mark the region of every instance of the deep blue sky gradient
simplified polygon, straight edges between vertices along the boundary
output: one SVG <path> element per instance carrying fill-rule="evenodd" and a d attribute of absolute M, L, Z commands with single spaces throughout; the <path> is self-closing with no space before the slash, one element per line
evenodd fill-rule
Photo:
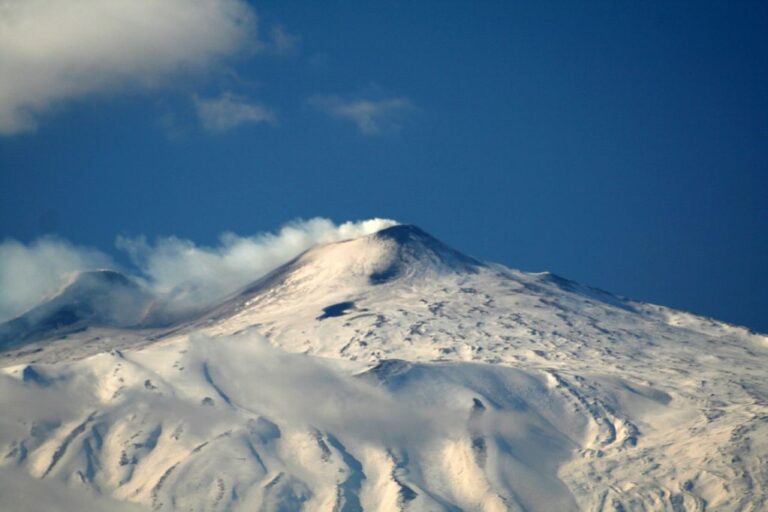
<path fill-rule="evenodd" d="M 195 79 L 173 91 L 106 95 L 68 103 L 44 118 L 37 133 L 0 138 L 0 236 L 28 241 L 48 232 L 113 253 L 116 234 L 176 235 L 209 245 L 226 229 L 246 235 L 275 228 L 291 219 L 324 216 L 340 221 L 382 216 L 418 225 L 465 253 L 525 270 L 546 270 L 629 297 L 679 308 L 768 332 L 768 2 L 613 2 L 289 2 L 267 1 L 253 4 L 264 22 L 279 23 L 302 39 L 299 51 L 288 57 L 257 56 L 232 63 L 239 79 Z M 317 93 L 350 97 L 407 97 L 413 105 L 398 129 L 365 136 L 351 123 L 329 118 L 307 101 Z M 262 102 L 277 111 L 276 125 L 246 125 L 217 135 L 197 127 L 187 96 L 213 94 L 223 88 Z M 173 117 L 174 134 L 162 126 Z"/>

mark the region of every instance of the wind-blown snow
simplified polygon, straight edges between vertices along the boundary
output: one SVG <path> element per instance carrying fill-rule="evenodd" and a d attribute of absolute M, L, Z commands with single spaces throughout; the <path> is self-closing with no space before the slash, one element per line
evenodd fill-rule
<path fill-rule="evenodd" d="M 0 492 L 0 509 L 27 503 L 17 494 L 36 491 L 69 499 L 115 500 L 154 510 L 759 510 L 766 507 L 768 436 L 768 337 L 694 315 L 616 297 L 549 274 L 529 274 L 465 257 L 412 226 L 393 226 L 368 236 L 318 245 L 231 296 L 201 316 L 163 329 L 128 330 L 94 326 L 64 339 L 45 339 L 0 354 L 5 367 L 0 378 L 0 481 L 21 483 L 18 491 Z M 41 509 L 37 501 L 29 501 L 28 510 Z M 107 501 L 88 501 L 109 510 Z"/>

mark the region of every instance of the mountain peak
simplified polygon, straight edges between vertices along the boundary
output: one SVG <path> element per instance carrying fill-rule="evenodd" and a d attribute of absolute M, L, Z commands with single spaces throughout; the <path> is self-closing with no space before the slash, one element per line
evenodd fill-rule
<path fill-rule="evenodd" d="M 360 293 L 369 286 L 381 285 L 397 281 L 435 278 L 441 275 L 464 273 L 476 273 L 484 264 L 453 249 L 414 225 L 400 224 L 361 237 L 315 246 L 238 292 L 237 297 L 258 295 L 280 286 L 284 293 L 305 297 L 309 295 L 348 294 Z"/>
<path fill-rule="evenodd" d="M 69 282 L 60 293 L 73 293 L 80 288 L 106 287 L 110 288 L 115 286 L 136 289 L 140 287 L 137 283 L 123 273 L 109 269 L 92 270 L 82 271 L 75 273 Z"/>
<path fill-rule="evenodd" d="M 317 246 L 307 251 L 285 267 L 302 274 L 310 274 L 321 281 L 329 283 L 339 277 L 344 281 L 364 279 L 360 284 L 378 285 L 405 278 L 413 278 L 452 273 L 476 272 L 479 267 L 484 267 L 482 263 L 453 249 L 414 225 L 402 224 L 386 228 L 363 237 Z"/>
<path fill-rule="evenodd" d="M 427 273 L 464 272 L 474 272 L 484 264 L 455 250 L 414 225 L 400 224 L 379 231 L 368 236 L 371 240 L 390 246 L 388 253 L 389 260 L 383 268 L 370 274 L 370 284 L 382 284 L 406 275 L 414 275 Z"/>
<path fill-rule="evenodd" d="M 428 240 L 437 241 L 436 239 L 417 226 L 410 224 L 398 224 L 380 230 L 368 236 L 388 240 L 393 240 L 399 243 L 407 243 L 415 241 L 421 241 Z"/>
<path fill-rule="evenodd" d="M 75 273 L 60 291 L 37 306 L 18 317 L 0 325 L 0 347 L 6 347 L 51 336 L 60 336 L 92 326 L 126 327 L 135 325 L 141 322 L 152 299 L 151 294 L 132 279 L 118 271 L 102 269 Z"/>

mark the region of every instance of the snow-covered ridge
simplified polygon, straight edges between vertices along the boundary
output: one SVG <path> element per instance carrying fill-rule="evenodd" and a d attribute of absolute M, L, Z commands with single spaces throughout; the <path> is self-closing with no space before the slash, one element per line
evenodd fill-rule
<path fill-rule="evenodd" d="M 370 235 L 316 246 L 192 318 L 162 326 L 147 323 L 149 308 L 135 328 L 109 324 L 100 313 L 60 340 L 61 331 L 0 354 L 0 408 L 0 507 L 46 509 L 45 500 L 35 502 L 35 485 L 83 508 L 83 496 L 92 496 L 93 511 L 114 500 L 145 510 L 671 510 L 759 510 L 768 506 L 765 455 L 768 451 L 768 336 L 671 309 L 629 300 L 548 274 L 530 274 L 466 257 L 415 227 L 400 224 Z M 123 277 L 93 276 L 100 286 L 134 289 Z M 2 485 L 4 478 L 24 484 L 18 491 Z"/>

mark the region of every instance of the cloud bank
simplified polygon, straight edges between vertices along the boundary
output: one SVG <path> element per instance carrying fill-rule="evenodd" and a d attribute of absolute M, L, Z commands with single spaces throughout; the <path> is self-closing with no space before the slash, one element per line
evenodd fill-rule
<path fill-rule="evenodd" d="M 0 134 L 8 135 L 36 129 L 39 116 L 64 101 L 91 94 L 127 89 L 149 89 L 163 86 L 180 73 L 204 70 L 224 58 L 250 47 L 256 52 L 260 49 L 256 39 L 256 15 L 244 0 L 0 0 Z"/>
<path fill-rule="evenodd" d="M 145 237 L 128 238 L 119 236 L 116 247 L 127 252 L 134 264 L 137 277 L 160 297 L 170 301 L 172 309 L 181 310 L 203 306 L 221 298 L 255 280 L 314 245 L 363 236 L 395 224 L 392 220 L 378 218 L 355 222 L 347 222 L 337 225 L 328 219 L 316 218 L 309 220 L 289 223 L 276 233 L 264 233 L 252 236 L 240 236 L 233 233 L 222 234 L 218 245 L 210 247 L 200 246 L 191 241 L 174 237 L 165 237 L 149 243 Z M 27 245 L 10 239 L 0 244 L 0 321 L 4 321 L 23 313 L 59 289 L 73 272 L 103 268 L 117 268 L 110 257 L 100 251 L 78 246 L 56 238 L 44 238 Z"/>

